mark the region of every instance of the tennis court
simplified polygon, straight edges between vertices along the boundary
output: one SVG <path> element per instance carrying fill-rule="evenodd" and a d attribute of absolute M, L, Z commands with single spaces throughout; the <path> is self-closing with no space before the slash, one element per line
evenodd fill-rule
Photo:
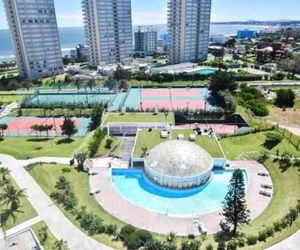
<path fill-rule="evenodd" d="M 32 117 L 5 117 L 0 120 L 0 124 L 7 124 L 8 129 L 4 131 L 4 136 L 47 136 L 47 132 L 35 132 L 30 128 L 34 125 L 52 125 L 53 129 L 49 132 L 49 136 L 61 136 L 61 127 L 59 127 L 63 124 L 64 118 L 62 117 L 58 118 L 48 117 L 44 118 Z M 72 118 L 78 131 L 74 136 L 85 136 L 88 131 L 88 127 L 90 122 L 90 118 Z"/>
<path fill-rule="evenodd" d="M 210 110 L 214 109 L 218 107 L 212 99 L 208 88 L 164 88 L 142 89 L 138 89 L 134 88 L 136 89 L 131 89 L 126 100 L 124 104 L 127 108 L 145 110 L 151 110 L 156 108 L 161 109 L 171 110 L 186 109 L 195 110 L 199 109 L 204 110 Z"/>
<path fill-rule="evenodd" d="M 110 105 L 113 101 L 115 99 L 116 95 L 112 93 L 94 93 L 88 92 L 86 93 L 80 92 L 76 93 L 41 93 L 37 95 L 36 95 L 28 102 L 35 104 L 45 104 L 43 103 L 50 104 L 56 103 L 75 104 L 81 104 L 79 103 L 86 104 L 99 103 L 108 104 Z"/>

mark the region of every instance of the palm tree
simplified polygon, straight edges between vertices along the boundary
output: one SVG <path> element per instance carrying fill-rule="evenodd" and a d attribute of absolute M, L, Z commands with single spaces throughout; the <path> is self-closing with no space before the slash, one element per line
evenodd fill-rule
<path fill-rule="evenodd" d="M 7 177 L 8 174 L 9 176 L 10 170 L 7 169 L 9 168 L 0 168 L 0 176 L 1 174 L 0 186 L 1 186 L 5 185 L 9 183 L 9 179 Z"/>
<path fill-rule="evenodd" d="M 60 250 L 64 250 L 67 249 L 67 241 L 63 240 L 62 238 L 61 240 L 57 240 L 55 243 L 54 249 Z"/>
<path fill-rule="evenodd" d="M 26 194 L 25 189 L 16 190 L 12 185 L 7 185 L 4 189 L 4 194 L 3 192 L 0 196 L 0 201 L 2 201 L 2 204 L 0 205 L 6 205 L 11 208 L 10 209 L 11 211 L 15 211 L 20 207 L 20 203 L 22 198 L 26 197 Z"/>

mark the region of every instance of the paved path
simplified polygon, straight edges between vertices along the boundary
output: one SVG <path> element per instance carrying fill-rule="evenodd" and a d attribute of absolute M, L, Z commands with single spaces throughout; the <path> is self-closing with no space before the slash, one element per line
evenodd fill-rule
<path fill-rule="evenodd" d="M 35 217 L 20 224 L 6 231 L 5 235 L 7 236 L 5 237 L 8 237 L 19 232 L 29 228 L 34 225 L 40 222 L 41 220 L 42 219 L 38 216 Z"/>
<path fill-rule="evenodd" d="M 300 248 L 300 230 L 293 235 L 289 237 L 283 241 L 267 249 L 268 250 L 295 250 Z"/>
<path fill-rule="evenodd" d="M 3 166 L 8 168 L 11 172 L 11 175 L 21 189 L 25 188 L 29 201 L 37 212 L 39 216 L 48 226 L 51 231 L 57 239 L 62 239 L 66 240 L 69 248 L 76 250 L 86 250 L 109 249 L 109 248 L 88 236 L 81 231 L 67 219 L 60 209 L 59 210 L 48 196 L 23 167 L 34 162 L 55 162 L 64 164 L 69 162 L 70 158 L 59 158 L 45 157 L 27 160 L 17 160 L 10 156 L 0 154 L 0 160 Z"/>

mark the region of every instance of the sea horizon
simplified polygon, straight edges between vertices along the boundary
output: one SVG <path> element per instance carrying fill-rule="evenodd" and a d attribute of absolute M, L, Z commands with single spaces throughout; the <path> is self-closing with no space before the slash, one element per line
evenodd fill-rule
<path fill-rule="evenodd" d="M 69 54 L 70 50 L 74 49 L 78 44 L 85 44 L 84 30 L 82 26 L 77 26 L 73 27 L 60 27 L 58 28 L 61 46 L 63 56 Z M 243 29 L 248 29 L 260 31 L 268 28 L 271 26 L 259 25 L 251 25 L 243 24 L 245 25 L 227 24 L 211 24 L 210 34 L 220 34 L 228 36 L 236 35 L 237 31 Z M 10 38 L 9 31 L 8 29 L 0 29 L 0 61 L 10 61 L 14 59 L 14 54 L 13 49 Z M 157 24 L 152 26 L 156 29 L 158 33 L 158 37 L 163 34 L 167 33 L 167 24 Z M 133 32 L 137 30 L 139 25 L 133 25 Z"/>

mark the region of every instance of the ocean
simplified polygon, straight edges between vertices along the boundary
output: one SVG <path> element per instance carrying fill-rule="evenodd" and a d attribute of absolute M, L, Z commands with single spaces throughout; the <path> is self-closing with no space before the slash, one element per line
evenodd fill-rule
<path fill-rule="evenodd" d="M 84 31 L 82 27 L 71 27 L 69 28 L 59 28 L 59 33 L 61 44 L 62 50 L 62 54 L 65 55 L 78 44 L 85 44 Z M 266 29 L 268 27 L 264 26 L 242 25 L 227 25 L 211 24 L 211 34 L 222 34 L 226 36 L 232 35 L 236 34 L 238 30 L 244 29 L 257 30 L 257 31 Z M 14 58 L 12 45 L 11 42 L 9 32 L 8 30 L 0 30 L 0 61 L 8 61 Z M 159 36 L 167 32 L 167 25 L 153 25 L 155 29 L 157 29 Z M 137 26 L 133 26 L 133 31 L 137 30 Z"/>

